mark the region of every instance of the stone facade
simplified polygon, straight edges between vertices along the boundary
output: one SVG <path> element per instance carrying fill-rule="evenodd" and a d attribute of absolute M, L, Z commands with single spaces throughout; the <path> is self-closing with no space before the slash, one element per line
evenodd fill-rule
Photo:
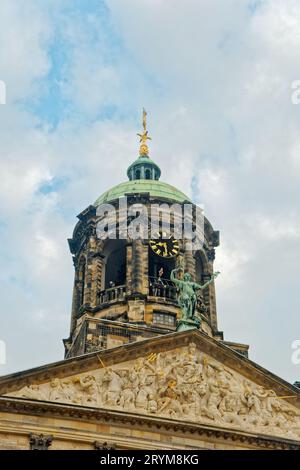
<path fill-rule="evenodd" d="M 66 358 L 85 353 L 88 349 L 78 347 L 78 338 L 85 334 L 84 326 L 86 318 L 90 318 L 108 321 L 120 321 L 124 323 L 124 328 L 128 330 L 128 324 L 139 324 L 142 328 L 140 337 L 147 337 L 154 331 L 162 334 L 173 331 L 182 314 L 178 307 L 176 290 L 167 273 L 164 287 L 156 289 L 153 275 L 161 264 L 168 271 L 176 267 L 179 259 L 184 259 L 186 270 L 190 272 L 195 281 L 205 283 L 212 275 L 214 258 L 211 254 L 219 243 L 219 236 L 206 218 L 204 226 L 204 243 L 202 248 L 194 252 L 188 250 L 184 241 L 180 242 L 180 257 L 165 261 L 152 253 L 149 244 L 150 238 L 142 240 L 98 240 L 96 234 L 97 217 L 96 207 L 90 206 L 79 216 L 79 221 L 69 242 L 74 261 L 75 275 L 70 336 L 64 340 Z M 199 297 L 196 314 L 202 319 L 201 330 L 222 341 L 223 336 L 217 327 L 216 300 L 214 284 L 212 282 Z M 169 201 L 153 198 L 149 195 L 144 194 L 126 197 L 128 206 L 138 201 L 150 208 L 150 204 L 162 204 Z M 116 210 L 117 217 L 124 217 L 123 212 L 119 213 L 119 201 L 110 201 Z M 107 343 L 107 339 L 99 336 L 96 349 Z M 157 322 L 158 314 L 153 320 L 153 314 L 160 312 L 165 323 Z M 120 344 L 128 336 L 126 332 L 120 335 Z M 108 266 L 113 262 L 117 264 L 116 269 L 112 270 Z M 109 287 L 109 281 L 114 281 L 115 286 Z M 118 275 L 124 266 L 123 276 Z M 114 274 L 118 281 L 109 278 Z M 82 345 L 89 341 L 83 338 Z M 174 220 L 171 216 L 171 228 Z M 114 253 L 120 256 L 114 259 Z"/>

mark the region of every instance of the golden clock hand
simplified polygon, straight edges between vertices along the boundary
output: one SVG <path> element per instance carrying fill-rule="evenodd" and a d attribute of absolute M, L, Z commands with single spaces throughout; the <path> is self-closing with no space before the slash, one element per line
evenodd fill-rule
<path fill-rule="evenodd" d="M 162 246 L 162 247 L 167 245 L 167 242 L 157 242 L 156 245 L 158 246 Z"/>

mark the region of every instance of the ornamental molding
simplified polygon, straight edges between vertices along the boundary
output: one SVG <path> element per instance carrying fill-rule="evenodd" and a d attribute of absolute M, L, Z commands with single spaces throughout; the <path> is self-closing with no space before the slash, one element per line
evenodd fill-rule
<path fill-rule="evenodd" d="M 129 413 L 120 412 L 113 410 L 101 410 L 94 408 L 78 406 L 70 406 L 62 404 L 44 403 L 26 399 L 0 397 L 0 411 L 5 412 L 39 416 L 52 416 L 58 418 L 64 418 L 77 419 L 91 422 L 95 422 L 99 421 L 108 424 L 128 426 L 138 426 L 142 429 L 157 431 L 168 431 L 196 436 L 203 438 L 214 438 L 234 443 L 239 443 L 272 450 L 300 450 L 300 443 L 289 439 L 255 435 L 203 425 L 198 425 L 194 423 L 183 423 L 179 421 L 136 415 Z M 55 434 L 54 432 L 52 438 L 55 439 Z"/>

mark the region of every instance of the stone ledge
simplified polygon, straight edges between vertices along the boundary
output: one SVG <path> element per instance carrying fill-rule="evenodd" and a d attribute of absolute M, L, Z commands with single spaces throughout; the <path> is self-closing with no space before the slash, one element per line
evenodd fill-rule
<path fill-rule="evenodd" d="M 160 417 L 155 417 L 143 416 L 132 413 L 110 410 L 105 410 L 75 405 L 61 405 L 48 402 L 37 401 L 26 399 L 0 397 L 0 411 L 14 413 L 22 413 L 30 415 L 41 415 L 43 418 L 50 415 L 58 417 L 68 417 L 71 419 L 76 419 L 117 424 L 123 426 L 127 425 L 134 426 L 138 425 L 147 429 L 151 429 L 175 432 L 179 434 L 187 434 L 197 436 L 204 438 L 212 438 L 227 442 L 246 444 L 252 446 L 264 449 L 275 450 L 300 450 L 300 441 L 282 438 L 270 437 L 264 435 L 219 428 L 215 426 L 200 425 L 195 423 L 183 422 Z"/>

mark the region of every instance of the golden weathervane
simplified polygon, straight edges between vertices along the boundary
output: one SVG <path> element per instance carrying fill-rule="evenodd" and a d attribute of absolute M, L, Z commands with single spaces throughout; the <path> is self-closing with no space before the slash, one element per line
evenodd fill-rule
<path fill-rule="evenodd" d="M 147 117 L 147 113 L 144 108 L 143 111 L 143 130 L 144 130 L 142 134 L 137 134 L 140 138 L 140 152 L 139 150 L 140 156 L 148 156 L 149 152 L 148 146 L 147 144 L 147 140 L 152 140 L 151 137 L 148 136 L 148 132 L 146 128 L 147 126 L 146 115 Z"/>

